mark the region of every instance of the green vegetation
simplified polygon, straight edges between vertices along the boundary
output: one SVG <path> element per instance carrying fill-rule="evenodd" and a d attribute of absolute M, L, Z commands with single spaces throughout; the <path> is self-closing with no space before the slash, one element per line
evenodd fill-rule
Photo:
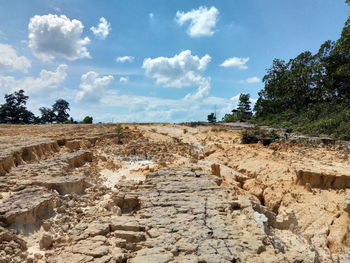
<path fill-rule="evenodd" d="M 55 121 L 58 123 L 63 123 L 68 120 L 69 116 L 70 116 L 67 111 L 69 111 L 70 110 L 68 102 L 62 99 L 58 99 L 52 106 L 52 110 L 55 114 Z"/>
<path fill-rule="evenodd" d="M 276 131 L 275 130 L 269 131 L 255 127 L 256 128 L 247 129 L 241 132 L 241 143 L 244 144 L 251 144 L 258 143 L 259 141 L 265 146 L 267 146 L 273 142 L 280 138 Z"/>
<path fill-rule="evenodd" d="M 43 107 L 39 108 L 41 116 L 39 117 L 36 116 L 26 108 L 27 100 L 28 102 L 29 97 L 25 95 L 23 90 L 19 90 L 11 94 L 5 94 L 5 103 L 0 105 L 0 123 L 17 124 L 31 124 L 60 123 L 78 123 L 72 119 L 74 118 L 69 118 L 70 116 L 68 112 L 70 110 L 69 105 L 67 101 L 63 99 L 59 99 L 53 104 L 51 108 Z"/>
<path fill-rule="evenodd" d="M 89 116 L 87 116 L 83 119 L 82 123 L 85 124 L 92 124 L 93 122 L 93 117 Z"/>
<path fill-rule="evenodd" d="M 33 113 L 27 110 L 26 105 L 27 101 L 29 97 L 24 95 L 24 91 L 22 90 L 17 91 L 19 92 L 15 92 L 12 94 L 5 94 L 4 99 L 5 97 L 5 104 L 0 105 L 0 123 L 22 124 L 23 123 L 32 123 L 36 121 L 36 119 Z"/>
<path fill-rule="evenodd" d="M 216 121 L 216 114 L 214 113 L 212 113 L 208 115 L 207 118 L 209 123 L 215 123 Z"/>
<path fill-rule="evenodd" d="M 253 114 L 250 106 L 251 102 L 250 101 L 250 94 L 240 94 L 239 101 L 239 103 L 237 109 L 232 110 L 232 114 L 227 114 L 223 117 L 222 122 L 235 122 L 239 121 L 243 122 L 247 121 L 251 119 Z"/>
<path fill-rule="evenodd" d="M 277 59 L 274 60 L 263 79 L 265 86 L 259 93 L 259 97 L 254 108 L 255 114 L 253 122 L 257 124 L 276 125 L 302 132 L 311 135 L 325 135 L 342 139 L 350 140 L 350 17 L 346 22 L 340 37 L 337 41 L 327 41 L 322 44 L 318 52 L 315 55 L 308 51 L 302 53 L 295 58 L 291 59 L 287 62 Z"/>
<path fill-rule="evenodd" d="M 121 124 L 117 124 L 116 128 L 115 129 L 116 133 L 117 141 L 118 144 L 122 144 L 123 142 L 122 143 L 122 138 L 126 137 L 125 136 L 124 130 Z"/>

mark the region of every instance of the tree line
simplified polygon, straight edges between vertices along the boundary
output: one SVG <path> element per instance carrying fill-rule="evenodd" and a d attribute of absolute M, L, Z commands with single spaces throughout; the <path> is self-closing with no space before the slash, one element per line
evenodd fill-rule
<path fill-rule="evenodd" d="M 294 129 L 312 135 L 328 135 L 343 139 L 350 140 L 350 18 L 348 18 L 342 30 L 340 38 L 335 41 L 328 40 L 321 45 L 317 53 L 313 54 L 309 51 L 303 52 L 296 57 L 287 62 L 279 59 L 275 59 L 263 79 L 265 86 L 259 93 L 259 97 L 254 107 L 255 115 L 254 120 L 258 123 L 272 125 L 279 125 Z"/>
<path fill-rule="evenodd" d="M 35 116 L 32 112 L 27 109 L 26 105 L 29 97 L 24 94 L 24 90 L 20 90 L 10 94 L 5 94 L 4 98 L 6 103 L 0 105 L 0 123 L 15 124 L 36 124 L 59 123 L 79 123 L 69 116 L 68 110 L 70 112 L 69 102 L 63 99 L 59 99 L 53 104 L 51 108 L 47 107 L 43 107 L 39 108 L 40 116 Z M 93 118 L 87 115 L 81 123 L 93 123 Z"/>
<path fill-rule="evenodd" d="M 258 99 L 254 107 L 254 117 L 249 121 L 259 124 L 280 126 L 314 136 L 325 135 L 343 139 L 350 140 L 350 16 L 345 23 L 340 36 L 338 40 L 334 41 L 329 40 L 324 42 L 316 53 L 308 51 L 303 52 L 288 61 L 278 59 L 274 59 L 270 68 L 268 68 L 264 77 L 263 76 L 264 87 L 258 94 Z M 222 121 L 228 121 L 237 120 L 234 114 L 227 114 Z M 237 110 L 244 111 L 240 110 L 241 106 L 238 106 Z M 350 0 L 345 2 L 350 5 Z"/>

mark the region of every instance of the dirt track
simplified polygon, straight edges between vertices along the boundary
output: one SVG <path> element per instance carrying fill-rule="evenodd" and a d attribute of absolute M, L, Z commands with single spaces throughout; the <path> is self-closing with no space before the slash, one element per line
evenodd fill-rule
<path fill-rule="evenodd" d="M 123 125 L 126 136 L 121 144 L 117 144 L 114 132 L 115 125 L 90 125 L 0 126 L 0 262 L 209 262 L 340 262 L 348 256 L 350 241 L 348 232 L 350 205 L 350 165 L 347 148 L 338 146 L 314 147 L 278 143 L 265 147 L 259 144 L 251 145 L 240 145 L 239 132 L 229 127 L 191 127 L 176 125 L 154 124 L 142 125 Z"/>

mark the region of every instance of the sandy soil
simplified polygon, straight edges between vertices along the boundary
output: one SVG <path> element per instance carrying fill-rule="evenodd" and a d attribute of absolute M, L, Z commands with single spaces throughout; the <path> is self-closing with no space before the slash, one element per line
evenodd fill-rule
<path fill-rule="evenodd" d="M 111 200 L 119 186 L 130 180 L 139 185 L 146 179 L 148 174 L 165 167 L 171 168 L 190 167 L 222 178 L 221 186 L 229 188 L 235 195 L 245 197 L 249 199 L 258 216 L 254 220 L 264 226 L 267 236 L 283 245 L 283 251 L 275 248 L 277 254 L 286 252 L 286 262 L 292 262 L 292 253 L 301 253 L 305 250 L 314 252 L 315 262 L 338 262 L 348 257 L 350 242 L 349 230 L 350 194 L 350 164 L 348 147 L 343 145 L 319 146 L 315 147 L 278 142 L 266 147 L 260 144 L 244 145 L 240 143 L 240 131 L 235 128 L 219 126 L 205 126 L 193 127 L 169 124 L 123 124 L 125 136 L 121 145 L 117 144 L 114 134 L 114 125 L 88 125 L 0 126 L 0 148 L 4 175 L 0 177 L 1 203 L 3 207 L 20 189 L 35 185 L 33 176 L 22 175 L 25 167 L 32 171 L 36 165 L 44 164 L 54 158 L 64 159 L 65 155 L 83 149 L 91 151 L 93 157 L 92 161 L 83 161 L 80 166 L 65 168 L 57 168 L 73 174 L 83 173 L 86 177 L 86 194 L 83 198 L 67 195 L 55 198 L 63 203 L 72 200 L 76 203 L 85 202 L 83 209 L 84 217 L 111 212 L 118 213 L 118 208 L 111 208 Z M 14 155 L 29 145 L 44 145 L 53 140 L 59 142 L 64 141 L 53 151 L 46 150 L 41 157 L 29 158 L 21 163 L 5 164 L 5 157 Z M 27 242 L 27 257 L 33 256 L 33 262 L 49 262 L 50 253 L 45 256 L 38 244 L 43 231 L 41 226 L 34 235 L 23 237 Z M 64 224 L 64 217 L 68 210 L 50 220 L 60 229 Z M 72 214 L 76 215 L 76 205 L 71 202 Z M 53 173 L 53 168 L 47 168 L 46 176 Z M 81 220 L 70 222 L 70 229 Z M 10 254 L 0 253 L 0 257 L 6 258 Z"/>

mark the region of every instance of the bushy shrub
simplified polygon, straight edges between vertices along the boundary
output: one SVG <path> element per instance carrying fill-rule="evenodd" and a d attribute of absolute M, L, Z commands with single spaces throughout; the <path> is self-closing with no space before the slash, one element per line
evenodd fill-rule
<path fill-rule="evenodd" d="M 231 122 L 235 122 L 239 120 L 237 117 L 232 114 L 225 114 L 223 118 L 222 117 L 222 122 L 227 123 Z"/>
<path fill-rule="evenodd" d="M 82 123 L 85 124 L 92 124 L 93 122 L 93 117 L 89 116 L 87 116 L 83 119 Z"/>
<path fill-rule="evenodd" d="M 279 139 L 280 137 L 276 131 L 275 130 L 269 131 L 262 129 L 258 127 L 254 127 L 256 128 L 247 129 L 241 132 L 241 143 L 244 144 L 251 144 L 258 143 L 259 141 L 265 146 L 267 146 L 273 142 Z"/>
<path fill-rule="evenodd" d="M 244 130 L 241 134 L 241 143 L 244 144 L 251 144 L 259 142 L 259 138 L 258 135 L 255 130 Z"/>

